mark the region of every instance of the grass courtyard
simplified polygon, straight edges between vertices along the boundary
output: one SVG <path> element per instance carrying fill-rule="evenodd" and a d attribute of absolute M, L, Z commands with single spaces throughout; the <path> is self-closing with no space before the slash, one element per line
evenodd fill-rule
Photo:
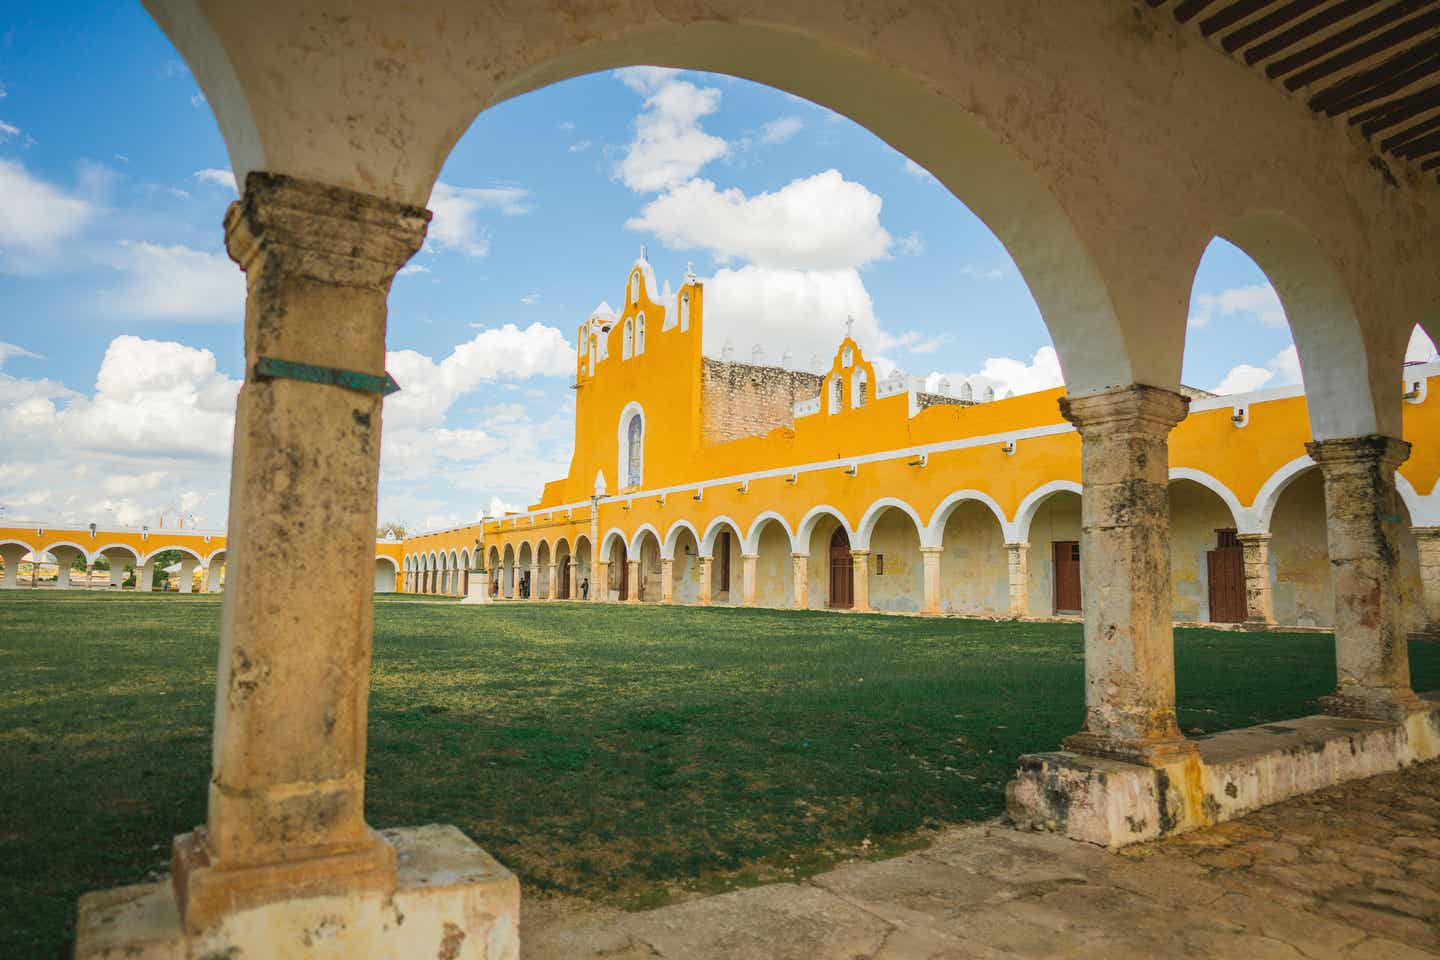
<path fill-rule="evenodd" d="M 1080 722 L 1083 651 L 1080 626 L 762 611 L 556 604 L 479 607 L 382 597 L 377 606 L 369 743 L 367 818 L 377 826 L 455 823 L 519 874 L 529 897 L 555 891 L 640 908 L 679 895 L 807 873 L 847 857 L 880 854 L 914 844 L 928 826 L 996 815 L 1017 754 L 1052 748 Z M 151 879 L 167 869 L 169 838 L 203 821 L 220 613 L 218 597 L 0 593 L 0 904 L 0 957 L 68 956 L 76 897 L 83 891 Z M 1181 726 L 1197 734 L 1302 715 L 1333 685 L 1332 639 L 1327 635 L 1179 630 L 1176 638 Z M 1411 654 L 1417 689 L 1440 689 L 1440 644 L 1416 644 Z"/>

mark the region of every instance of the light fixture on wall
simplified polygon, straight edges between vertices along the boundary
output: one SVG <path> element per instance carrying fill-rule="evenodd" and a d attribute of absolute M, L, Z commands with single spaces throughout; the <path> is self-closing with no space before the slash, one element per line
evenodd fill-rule
<path fill-rule="evenodd" d="M 667 494 L 663 493 L 656 497 L 656 501 L 659 506 L 665 506 L 666 502 Z"/>
<path fill-rule="evenodd" d="M 920 454 L 915 459 L 908 461 L 907 466 L 925 468 L 928 464 L 928 454 Z"/>
<path fill-rule="evenodd" d="M 742 494 L 748 493 L 749 487 L 749 483 L 748 479 L 742 481 L 737 487 L 737 491 Z"/>
<path fill-rule="evenodd" d="M 1413 380 L 1407 380 L 1404 386 L 1405 388 L 1401 398 L 1408 403 L 1417 404 L 1425 402 L 1428 391 L 1428 381 L 1424 378 Z"/>
<path fill-rule="evenodd" d="M 1238 428 L 1245 428 L 1248 424 L 1248 417 L 1249 413 L 1248 406 L 1238 405 L 1233 408 L 1231 418 L 1232 423 Z"/>
<path fill-rule="evenodd" d="M 846 476 L 853 477 L 857 476 L 858 472 L 858 464 L 852 463 L 845 468 L 844 473 Z"/>
<path fill-rule="evenodd" d="M 704 492 L 703 488 L 697 488 L 692 497 L 692 501 L 699 502 L 703 501 L 703 496 Z"/>
<path fill-rule="evenodd" d="M 786 483 L 792 486 L 798 484 L 798 473 L 791 473 L 786 479 Z"/>
<path fill-rule="evenodd" d="M 1015 454 L 1017 447 L 1017 441 L 1013 439 L 1010 439 L 1002 442 L 1001 447 L 1003 453 L 1008 456 L 1012 456 Z"/>

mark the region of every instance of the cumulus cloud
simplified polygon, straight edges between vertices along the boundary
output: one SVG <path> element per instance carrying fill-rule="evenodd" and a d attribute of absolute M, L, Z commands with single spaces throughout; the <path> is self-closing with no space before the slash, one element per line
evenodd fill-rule
<path fill-rule="evenodd" d="M 0 142 L 3 142 L 11 137 L 17 136 L 21 134 L 21 129 L 4 121 L 0 121 Z"/>
<path fill-rule="evenodd" d="M 1062 386 L 1064 382 L 1057 353 L 1051 345 L 1040 347 L 1029 360 L 1000 357 L 987 358 L 978 372 L 943 373 L 933 372 L 926 377 L 926 389 L 938 392 L 942 387 L 942 381 L 948 381 L 951 395 L 959 394 L 962 384 L 969 383 L 976 401 L 983 397 L 987 387 L 993 389 L 995 397 L 1003 397 L 1009 392 L 1017 395 L 1036 392 Z"/>
<path fill-rule="evenodd" d="M 615 72 L 627 86 L 647 97 L 642 113 L 635 120 L 635 135 L 614 172 L 616 177 L 635 192 L 656 192 L 681 183 L 696 175 L 706 164 L 725 155 L 729 147 L 725 140 L 707 133 L 700 126 L 700 120 L 718 109 L 722 94 L 718 88 L 700 88 L 689 82 L 677 78 L 678 71 L 649 67 L 636 67 Z"/>
<path fill-rule="evenodd" d="M 0 159 L 0 266 L 15 269 L 35 268 L 55 254 L 61 244 L 78 234 L 95 216 L 98 207 L 92 201 L 67 192 L 32 175 L 20 162 Z"/>
<path fill-rule="evenodd" d="M 104 306 L 117 314 L 175 321 L 237 321 L 243 317 L 245 294 L 244 275 L 226 255 L 199 251 L 182 245 L 165 245 L 135 241 L 121 241 L 116 264 L 125 274 L 124 283 L 102 296 Z"/>
<path fill-rule="evenodd" d="M 925 168 L 906 156 L 900 169 L 908 175 L 920 180 L 935 180 L 936 178 Z"/>
<path fill-rule="evenodd" d="M 583 152 L 589 149 L 592 145 L 592 141 L 588 140 L 582 140 L 572 144 L 568 147 L 568 151 L 574 153 Z"/>
<path fill-rule="evenodd" d="M 873 303 L 857 272 L 851 269 L 802 271 L 750 265 L 735 269 L 721 269 L 705 282 L 706 299 L 702 349 L 709 356 L 721 356 L 727 343 L 733 350 L 733 359 L 749 360 L 753 346 L 760 345 L 773 363 L 789 352 L 796 367 L 809 369 L 817 356 L 826 368 L 845 333 L 845 319 L 854 318 L 854 338 L 867 350 L 881 342 L 881 332 L 875 317 Z"/>
<path fill-rule="evenodd" d="M 1296 347 L 1292 344 L 1272 357 L 1263 367 L 1242 363 L 1230 369 L 1211 391 L 1217 394 L 1226 395 L 1250 392 L 1261 388 L 1294 385 L 1302 382 L 1302 373 Z"/>
<path fill-rule="evenodd" d="M 237 181 L 233 172 L 229 169 L 211 168 L 206 168 L 197 171 L 193 174 L 194 178 L 202 183 L 227 188 L 238 193 Z"/>
<path fill-rule="evenodd" d="M 962 276 L 976 280 L 991 281 L 1003 279 L 1008 273 L 1004 268 L 997 266 L 985 266 L 974 264 L 965 264 L 959 268 L 958 273 Z"/>
<path fill-rule="evenodd" d="M 530 211 L 526 201 L 530 194 L 525 188 L 513 187 L 470 188 L 436 182 L 428 204 L 434 215 L 427 236 L 427 243 L 435 249 L 453 250 L 474 258 L 486 257 L 490 247 L 491 231 L 480 219 L 486 212 L 497 212 L 506 216 L 517 216 Z"/>
<path fill-rule="evenodd" d="M 1272 286 L 1267 283 L 1226 289 L 1216 293 L 1200 293 L 1195 295 L 1188 322 L 1196 328 L 1206 328 L 1215 317 L 1246 316 L 1252 317 L 1264 327 L 1278 328 L 1286 326 L 1286 317 L 1279 298 Z"/>
<path fill-rule="evenodd" d="M 628 229 L 652 233 L 672 249 L 708 249 L 721 263 L 736 258 L 771 267 L 820 270 L 858 267 L 887 256 L 893 237 L 880 225 L 881 198 L 859 183 L 847 181 L 839 171 L 833 169 L 791 182 L 777 191 L 748 196 L 738 189 L 721 190 L 708 180 L 692 180 L 673 188 L 646 205 L 638 216 L 627 220 Z"/>

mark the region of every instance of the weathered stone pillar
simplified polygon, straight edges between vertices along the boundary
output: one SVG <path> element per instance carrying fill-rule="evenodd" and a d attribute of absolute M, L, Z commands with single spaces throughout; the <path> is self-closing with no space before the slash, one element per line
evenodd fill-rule
<path fill-rule="evenodd" d="M 1272 537 L 1271 533 L 1246 533 L 1236 535 L 1242 547 L 1246 600 L 1246 624 L 1259 629 L 1276 623 L 1274 618 L 1269 558 L 1269 550 Z"/>
<path fill-rule="evenodd" d="M 559 595 L 559 570 L 560 564 L 558 560 L 549 564 L 549 577 L 547 585 L 547 599 L 552 601 L 558 599 Z"/>
<path fill-rule="evenodd" d="M 1412 532 L 1417 542 L 1420 575 L 1423 594 L 1424 621 L 1420 633 L 1423 638 L 1440 641 L 1440 527 L 1414 527 Z"/>
<path fill-rule="evenodd" d="M 1013 618 L 1022 618 L 1029 615 L 1028 592 L 1029 573 L 1028 560 L 1029 542 L 1006 543 L 1007 552 L 1009 615 Z"/>
<path fill-rule="evenodd" d="M 698 560 L 698 588 L 697 605 L 705 606 L 712 604 L 712 593 L 711 574 L 712 558 L 701 556 Z"/>
<path fill-rule="evenodd" d="M 1320 466 L 1324 479 L 1328 542 L 1334 600 L 1334 627 L 1338 686 L 1336 692 L 1323 700 L 1326 713 L 1375 719 L 1398 719 L 1423 705 L 1411 689 L 1407 642 L 1408 624 L 1399 571 L 1403 538 L 1411 536 L 1393 478 L 1397 467 L 1409 455 L 1410 443 L 1392 438 L 1374 435 L 1307 443 L 1307 451 Z"/>
<path fill-rule="evenodd" d="M 94 563 L 87 563 L 86 568 L 86 590 L 93 590 L 94 581 L 96 570 Z"/>
<path fill-rule="evenodd" d="M 185 555 L 180 562 L 180 571 L 178 577 L 178 592 L 187 594 L 193 592 L 193 584 L 194 574 L 198 561 Z"/>
<path fill-rule="evenodd" d="M 923 570 L 923 596 L 921 613 L 936 614 L 940 609 L 940 561 L 943 551 L 943 547 L 922 547 L 920 551 L 922 556 Z"/>
<path fill-rule="evenodd" d="M 800 553 L 792 553 L 792 567 L 793 605 L 795 609 L 808 609 L 808 554 Z"/>
<path fill-rule="evenodd" d="M 741 554 L 742 565 L 742 606 L 752 607 L 756 605 L 757 587 L 757 570 L 758 554 Z"/>
<path fill-rule="evenodd" d="M 853 577 L 853 600 L 852 609 L 861 612 L 866 612 L 870 610 L 869 597 L 869 564 L 870 550 L 851 550 Z"/>
<path fill-rule="evenodd" d="M 640 561 L 636 559 L 627 559 L 627 572 L 628 580 L 626 602 L 631 603 L 639 603 L 641 598 L 641 582 Z"/>
<path fill-rule="evenodd" d="M 109 579 L 110 585 L 118 590 L 126 577 L 127 568 L 125 563 L 112 559 L 110 560 Z M 138 583 L 140 568 L 134 567 Z"/>
<path fill-rule="evenodd" d="M 572 555 L 567 561 L 568 567 L 570 574 L 568 582 L 568 588 L 564 593 L 562 599 L 575 599 L 578 595 L 578 586 L 581 579 L 579 562 Z"/>
<path fill-rule="evenodd" d="M 70 561 L 64 556 L 57 554 L 57 574 L 56 585 L 57 589 L 70 589 L 71 585 L 71 574 Z"/>
<path fill-rule="evenodd" d="M 609 586 L 609 561 L 599 560 L 594 565 L 596 574 L 591 585 L 591 599 L 597 602 L 608 600 Z"/>
<path fill-rule="evenodd" d="M 1060 401 L 1062 414 L 1077 427 L 1082 439 L 1082 483 L 1081 567 L 1086 661 L 1086 712 L 1082 730 L 1064 741 L 1070 751 L 1158 765 L 1196 750 L 1182 735 L 1176 720 L 1168 504 L 1168 433 L 1187 414 L 1188 400 L 1176 392 L 1138 385 Z"/>
<path fill-rule="evenodd" d="M 537 601 L 543 599 L 541 587 L 541 566 L 537 558 L 532 561 L 529 601 Z"/>
<path fill-rule="evenodd" d="M 184 922 L 195 930 L 227 912 L 300 895 L 394 889 L 396 851 L 364 821 L 367 700 L 373 629 L 373 571 L 382 410 L 381 393 L 259 374 L 261 357 L 385 377 L 386 296 L 395 273 L 423 243 L 429 212 L 367 195 L 283 176 L 252 172 L 224 219 L 228 252 L 246 273 L 246 378 L 238 396 L 230 488 L 227 557 L 231 586 L 224 598 L 211 784 L 206 826 L 175 839 L 173 879 Z"/>
<path fill-rule="evenodd" d="M 213 561 L 206 565 L 204 570 L 203 583 L 203 588 L 206 592 L 217 593 L 221 591 L 220 570 L 223 569 L 223 563 L 217 563 Z"/>
<path fill-rule="evenodd" d="M 661 604 L 673 604 L 673 558 L 661 558 Z"/>
<path fill-rule="evenodd" d="M 154 561 L 147 561 L 141 566 L 136 568 L 136 592 L 153 593 L 155 568 Z"/>

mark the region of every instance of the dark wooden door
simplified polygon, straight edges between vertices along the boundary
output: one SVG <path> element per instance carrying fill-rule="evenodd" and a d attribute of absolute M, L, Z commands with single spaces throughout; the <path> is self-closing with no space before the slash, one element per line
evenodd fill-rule
<path fill-rule="evenodd" d="M 560 599 L 570 599 L 571 579 L 570 565 L 568 558 L 560 562 L 560 578 L 559 591 L 558 595 Z"/>
<path fill-rule="evenodd" d="M 853 607 L 853 588 L 854 582 L 853 561 L 847 534 L 843 528 L 837 528 L 831 539 L 829 554 L 829 566 L 830 570 L 828 604 L 831 608 L 848 609 Z"/>
<path fill-rule="evenodd" d="M 1233 529 L 1217 530 L 1217 547 L 1207 553 L 1210 620 L 1214 622 L 1243 622 L 1246 617 L 1246 601 L 1244 575 L 1243 551 Z"/>
<path fill-rule="evenodd" d="M 730 579 L 731 539 L 729 531 L 719 534 L 718 542 L 719 592 L 728 593 L 730 589 Z"/>
<path fill-rule="evenodd" d="M 1056 613 L 1077 613 L 1081 611 L 1080 549 L 1078 541 L 1058 541 L 1053 543 L 1054 595 L 1054 609 Z"/>

